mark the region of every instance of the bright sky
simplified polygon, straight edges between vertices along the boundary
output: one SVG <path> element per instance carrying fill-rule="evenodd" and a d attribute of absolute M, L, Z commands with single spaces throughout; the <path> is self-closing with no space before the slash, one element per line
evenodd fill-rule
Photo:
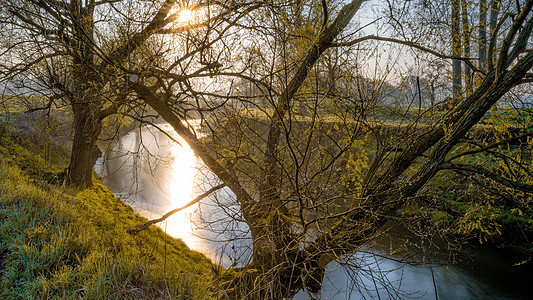
<path fill-rule="evenodd" d="M 185 23 L 191 21 L 193 18 L 194 14 L 191 10 L 187 9 L 183 9 L 179 14 L 178 22 L 183 23 Z"/>

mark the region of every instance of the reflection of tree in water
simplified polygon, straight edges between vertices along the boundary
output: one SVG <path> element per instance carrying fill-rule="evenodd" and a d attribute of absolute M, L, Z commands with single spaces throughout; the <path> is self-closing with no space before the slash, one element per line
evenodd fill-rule
<path fill-rule="evenodd" d="M 104 156 L 105 160 L 103 165 L 106 172 L 104 175 L 104 183 L 111 187 L 116 193 L 120 194 L 122 199 L 131 205 L 136 206 L 138 202 L 151 207 L 151 211 L 159 207 L 162 213 L 167 205 L 165 200 L 170 196 L 165 188 L 170 185 L 168 181 L 171 173 L 173 158 L 170 152 L 171 143 L 173 143 L 166 134 L 151 126 L 142 126 L 141 128 L 130 132 L 119 139 L 113 148 Z"/>

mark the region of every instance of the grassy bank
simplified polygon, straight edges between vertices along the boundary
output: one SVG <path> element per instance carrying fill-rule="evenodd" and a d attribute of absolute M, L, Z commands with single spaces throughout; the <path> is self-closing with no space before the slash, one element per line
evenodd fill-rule
<path fill-rule="evenodd" d="M 50 183 L 53 179 L 53 174 L 62 168 L 60 158 L 55 157 L 53 161 L 45 161 L 39 154 L 40 145 L 4 123 L 0 129 L 0 299 L 48 299 L 52 298 L 123 299 L 146 299 L 163 298 L 196 299 L 205 297 L 212 282 L 211 262 L 201 254 L 190 250 L 183 242 L 167 235 L 157 227 L 152 227 L 136 235 L 127 234 L 126 230 L 141 224 L 147 220 L 135 214 L 131 208 L 125 205 L 97 180 L 94 187 L 84 190 L 73 189 Z"/>

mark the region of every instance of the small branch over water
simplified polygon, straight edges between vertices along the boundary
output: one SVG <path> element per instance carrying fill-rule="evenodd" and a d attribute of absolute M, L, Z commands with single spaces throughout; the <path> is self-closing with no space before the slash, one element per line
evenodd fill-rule
<path fill-rule="evenodd" d="M 208 196 L 212 193 L 226 186 L 225 184 L 220 184 L 216 186 L 215 186 L 197 197 L 185 205 L 179 208 L 177 208 L 167 213 L 160 218 L 148 221 L 148 222 L 138 228 L 127 230 L 127 233 L 134 234 L 135 234 L 149 227 L 150 225 L 155 224 L 161 222 L 165 220 L 172 215 L 193 205 L 197 203 L 204 198 Z"/>

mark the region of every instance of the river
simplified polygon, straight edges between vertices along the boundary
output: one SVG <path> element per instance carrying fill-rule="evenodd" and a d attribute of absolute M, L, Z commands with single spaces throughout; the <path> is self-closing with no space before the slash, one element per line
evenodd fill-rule
<path fill-rule="evenodd" d="M 411 259 L 409 264 L 398 255 L 392 256 L 386 254 L 386 246 L 382 242 L 381 246 L 363 249 L 351 257 L 346 257 L 342 263 L 335 261 L 328 265 L 320 298 L 325 299 L 471 299 L 532 299 L 529 286 L 533 279 L 531 268 L 511 266 L 520 259 L 503 252 L 473 248 L 465 255 L 454 256 L 455 264 L 447 264 L 447 259 L 439 263 L 429 262 L 414 264 L 418 259 Z M 173 132 L 168 124 L 160 124 L 159 130 L 151 126 L 129 132 L 120 139 L 113 149 L 98 161 L 96 170 L 103 178 L 103 182 L 118 196 L 140 214 L 150 219 L 156 218 L 173 209 L 182 206 L 190 201 L 198 194 L 217 184 L 217 180 L 206 169 L 187 144 Z M 239 207 L 227 189 L 222 189 L 197 204 L 177 213 L 158 225 L 169 234 L 183 240 L 190 248 L 205 254 L 215 262 L 224 266 L 239 265 L 249 260 L 251 242 L 247 233 L 247 225 L 240 221 Z M 309 299 L 309 295 L 302 290 L 294 299 Z M 356 268 L 345 268 L 352 263 Z"/>

